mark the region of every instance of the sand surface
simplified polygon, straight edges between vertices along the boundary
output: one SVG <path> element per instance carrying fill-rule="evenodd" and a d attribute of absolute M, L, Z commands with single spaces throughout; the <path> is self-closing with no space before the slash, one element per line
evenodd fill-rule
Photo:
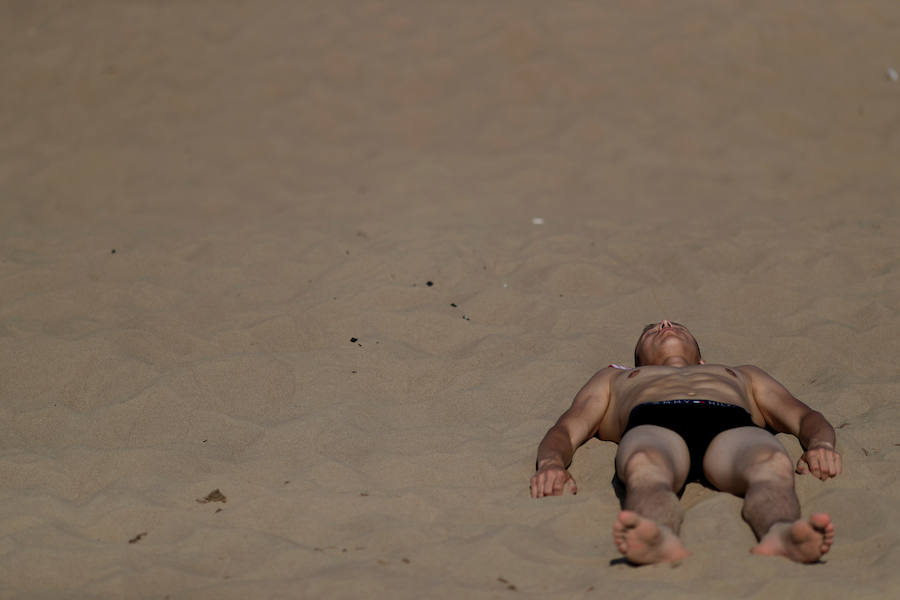
<path fill-rule="evenodd" d="M 900 67 L 900 5 L 894 0 L 798 3 L 722 2 L 140 2 L 5 1 L 0 8 L 0 598 L 746 598 L 900 598 L 900 371 L 900 87 L 887 73 Z M 797 479 L 804 514 L 826 510 L 837 524 L 837 541 L 825 563 L 807 567 L 747 554 L 754 537 L 739 518 L 740 500 L 689 484 L 683 538 L 694 555 L 676 567 L 633 568 L 619 561 L 610 531 L 619 505 L 611 485 L 614 445 L 592 439 L 574 457 L 579 495 L 532 501 L 527 489 L 538 441 L 591 373 L 610 362 L 627 363 L 642 324 L 660 318 L 680 319 L 694 330 L 711 362 L 758 364 L 837 425 L 846 474 L 831 482 Z M 795 460 L 802 451 L 795 439 L 781 437 Z"/>

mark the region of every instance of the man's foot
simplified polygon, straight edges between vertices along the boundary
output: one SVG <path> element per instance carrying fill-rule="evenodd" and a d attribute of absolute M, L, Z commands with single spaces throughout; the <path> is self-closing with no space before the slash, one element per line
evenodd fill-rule
<path fill-rule="evenodd" d="M 677 535 L 671 530 L 639 515 L 632 511 L 622 510 L 614 526 L 614 540 L 619 550 L 630 562 L 638 564 L 646 564 L 681 560 L 689 555 Z"/>
<path fill-rule="evenodd" d="M 818 513 L 811 516 L 808 521 L 799 520 L 793 523 L 775 523 L 750 552 L 757 554 L 776 556 L 784 556 L 794 561 L 808 563 L 817 561 L 821 556 L 829 551 L 834 539 L 834 526 L 829 516 L 824 513 Z"/>

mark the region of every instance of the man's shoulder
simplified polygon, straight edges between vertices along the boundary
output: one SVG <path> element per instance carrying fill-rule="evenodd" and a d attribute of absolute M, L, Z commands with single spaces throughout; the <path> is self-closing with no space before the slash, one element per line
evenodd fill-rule
<path fill-rule="evenodd" d="M 750 364 L 745 364 L 741 365 L 737 365 L 730 368 L 740 372 L 752 378 L 762 376 L 768 376 L 768 373 L 761 368 L 757 366 Z"/>
<path fill-rule="evenodd" d="M 594 373 L 588 381 L 588 385 L 592 385 L 603 382 L 607 383 L 616 376 L 620 374 L 631 370 L 631 368 L 615 364 L 611 364 L 600 369 Z"/>
<path fill-rule="evenodd" d="M 614 379 L 620 374 L 627 372 L 632 369 L 619 365 L 611 364 L 601 368 L 592 375 L 579 392 L 579 396 L 595 396 L 598 394 L 602 395 L 608 392 Z"/>

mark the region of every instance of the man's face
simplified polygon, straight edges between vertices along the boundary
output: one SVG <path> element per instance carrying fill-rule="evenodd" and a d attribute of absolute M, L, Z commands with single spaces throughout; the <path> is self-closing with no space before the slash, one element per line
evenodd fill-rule
<path fill-rule="evenodd" d="M 679 323 L 666 320 L 646 325 L 636 345 L 636 355 L 640 356 L 640 364 L 647 365 L 662 364 L 662 360 L 668 355 L 675 353 L 682 354 L 689 358 L 694 357 L 693 362 L 700 363 L 699 347 L 696 340 L 685 326 Z"/>

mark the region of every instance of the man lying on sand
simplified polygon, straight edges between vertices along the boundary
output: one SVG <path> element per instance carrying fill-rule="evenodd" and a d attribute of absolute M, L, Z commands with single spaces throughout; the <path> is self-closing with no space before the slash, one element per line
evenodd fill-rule
<path fill-rule="evenodd" d="M 815 562 L 832 547 L 835 529 L 828 514 L 818 513 L 803 521 L 794 487 L 794 465 L 783 445 L 766 429 L 796 435 L 805 449 L 795 470 L 825 480 L 841 473 L 841 458 L 835 449 L 835 431 L 822 414 L 804 405 L 768 374 L 754 366 L 707 365 L 702 359 L 697 341 L 683 325 L 665 320 L 645 327 L 635 347 L 635 369 L 612 365 L 596 373 L 577 394 L 572 405 L 546 434 L 538 449 L 536 474 L 531 478 L 531 497 L 561 495 L 566 488 L 575 494 L 576 484 L 566 469 L 577 447 L 592 436 L 619 443 L 615 461 L 616 473 L 626 488 L 624 506 L 614 526 L 614 540 L 621 553 L 632 563 L 642 564 L 680 560 L 689 554 L 678 536 L 683 515 L 677 494 L 688 481 L 701 480 L 720 490 L 744 497 L 742 514 L 759 540 L 750 552 L 766 555 L 781 555 L 798 562 Z"/>

